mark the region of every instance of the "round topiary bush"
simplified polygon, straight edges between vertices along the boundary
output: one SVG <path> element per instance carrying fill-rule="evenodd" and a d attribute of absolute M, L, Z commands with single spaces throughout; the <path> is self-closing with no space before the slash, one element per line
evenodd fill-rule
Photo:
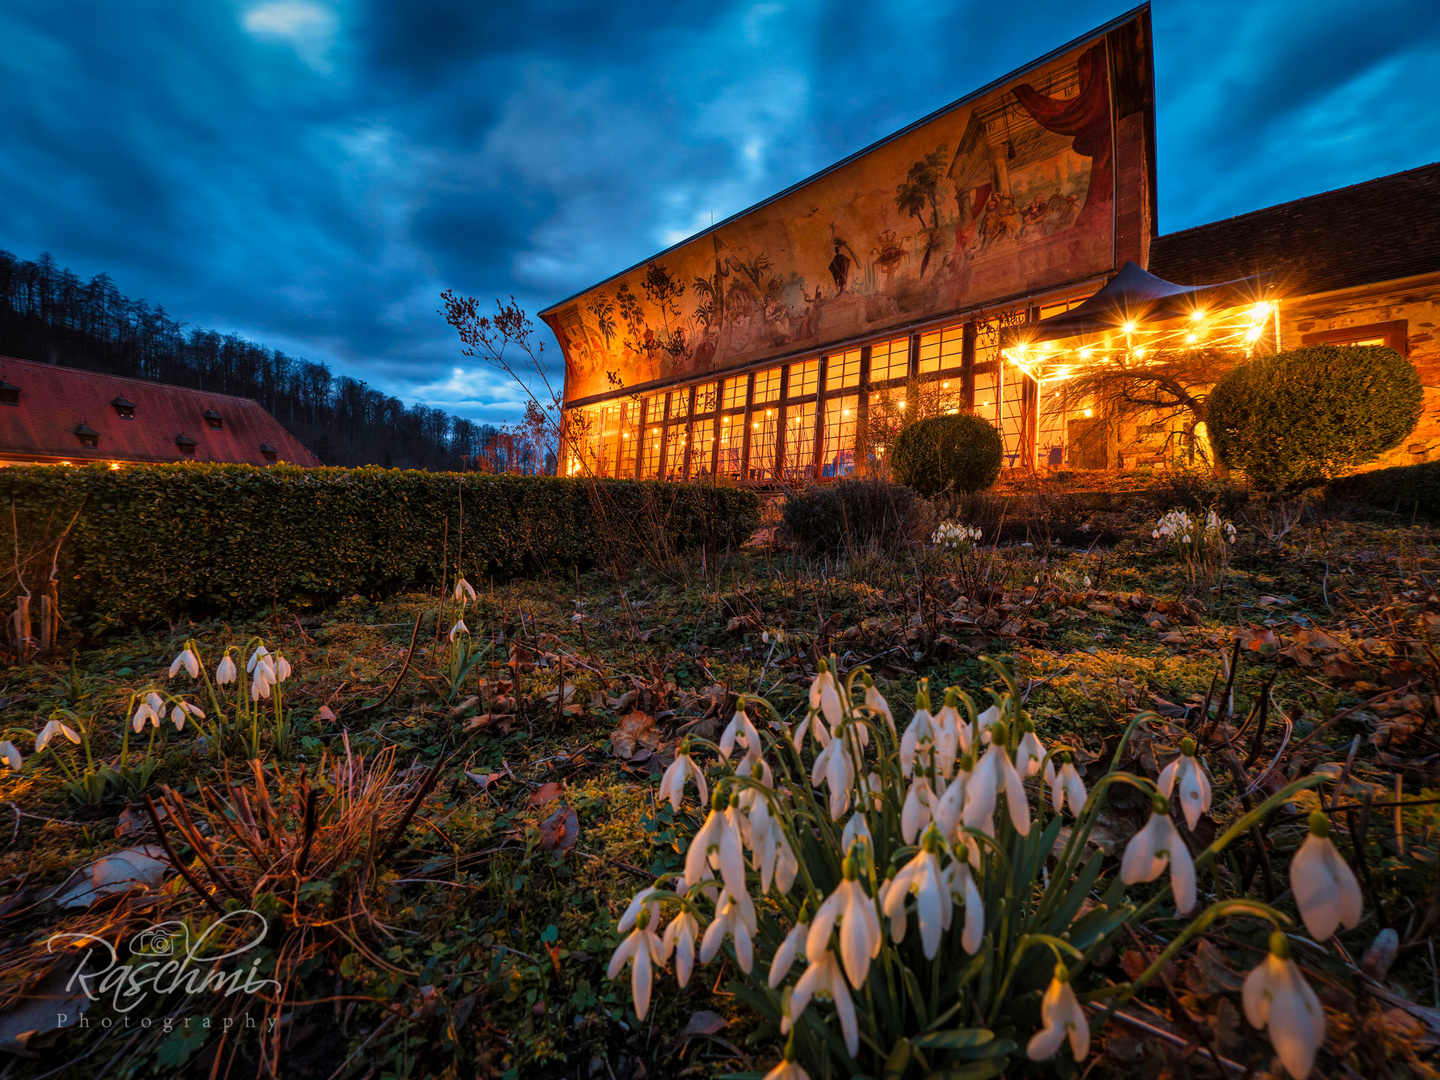
<path fill-rule="evenodd" d="M 1206 399 L 1207 430 L 1217 457 L 1225 465 L 1242 471 L 1256 488 L 1275 491 L 1299 489 L 1328 481 L 1398 445 L 1415 428 L 1422 411 L 1423 390 L 1415 367 L 1391 349 L 1379 346 L 1326 346 L 1322 344 L 1253 359 L 1223 376 Z"/>
<path fill-rule="evenodd" d="M 897 479 L 928 498 L 946 489 L 963 492 L 973 492 L 989 488 L 999 476 L 1003 454 L 1003 441 L 995 426 L 982 418 L 968 414 L 947 414 L 917 421 L 901 432 L 891 452 L 891 465 Z"/>

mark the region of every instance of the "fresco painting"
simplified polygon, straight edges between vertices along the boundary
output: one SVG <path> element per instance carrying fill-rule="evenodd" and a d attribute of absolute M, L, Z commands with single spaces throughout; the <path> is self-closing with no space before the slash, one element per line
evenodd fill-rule
<path fill-rule="evenodd" d="M 1102 38 L 1025 74 L 1009 85 L 977 100 L 971 100 L 778 198 L 541 314 L 559 338 L 567 363 L 566 398 L 571 402 L 663 379 L 705 376 L 764 357 L 818 347 L 1111 270 L 1114 264 L 1114 144 L 1107 44 Z"/>

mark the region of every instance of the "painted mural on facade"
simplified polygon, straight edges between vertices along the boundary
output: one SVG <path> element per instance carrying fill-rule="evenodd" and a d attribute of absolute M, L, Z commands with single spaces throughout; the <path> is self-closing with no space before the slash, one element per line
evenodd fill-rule
<path fill-rule="evenodd" d="M 566 398 L 571 401 L 673 377 L 698 377 L 768 356 L 816 347 L 1109 270 L 1114 264 L 1114 146 L 1106 42 L 1099 39 L 982 98 L 961 103 L 938 118 L 725 225 L 542 314 L 561 342 L 567 361 Z"/>

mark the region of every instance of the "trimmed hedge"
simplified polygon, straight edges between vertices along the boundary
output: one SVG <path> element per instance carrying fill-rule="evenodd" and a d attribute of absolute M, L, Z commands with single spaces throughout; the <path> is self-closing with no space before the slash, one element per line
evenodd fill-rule
<path fill-rule="evenodd" d="M 807 552 L 819 553 L 862 549 L 873 541 L 889 546 L 926 539 L 934 525 L 935 513 L 927 502 L 903 485 L 875 479 L 852 479 L 810 486 L 787 497 L 782 517 L 785 533 Z"/>
<path fill-rule="evenodd" d="M 1209 438 L 1221 463 L 1244 472 L 1253 485 L 1264 490 L 1295 490 L 1334 479 L 1399 444 L 1415 427 L 1422 412 L 1423 390 L 1415 366 L 1392 350 L 1381 346 L 1310 346 L 1252 359 L 1221 377 L 1205 402 Z"/>
<path fill-rule="evenodd" d="M 1440 517 L 1440 460 L 1386 468 L 1352 475 L 1333 482 L 1326 489 L 1327 496 L 1358 501 L 1383 509 L 1405 514 L 1416 510 L 1431 517 Z"/>
<path fill-rule="evenodd" d="M 1003 457 L 1003 441 L 995 425 L 973 414 L 960 413 L 936 416 L 920 420 L 902 430 L 892 451 L 891 465 L 898 480 L 929 498 L 946 489 L 969 493 L 990 488 L 999 476 Z"/>
<path fill-rule="evenodd" d="M 742 543 L 759 523 L 759 499 L 746 489 L 648 482 L 421 472 L 371 468 L 313 468 L 186 464 L 80 468 L 26 467 L 0 469 L 0 496 L 14 505 L 28 585 L 38 591 L 49 572 L 53 542 L 79 512 L 59 554 L 59 591 L 62 613 L 77 627 L 162 618 L 252 612 L 276 604 L 315 603 L 355 593 L 373 595 L 436 584 L 446 566 L 453 580 L 457 547 L 463 540 L 462 571 L 474 580 L 523 574 L 543 568 L 642 558 L 705 545 L 715 548 Z"/>

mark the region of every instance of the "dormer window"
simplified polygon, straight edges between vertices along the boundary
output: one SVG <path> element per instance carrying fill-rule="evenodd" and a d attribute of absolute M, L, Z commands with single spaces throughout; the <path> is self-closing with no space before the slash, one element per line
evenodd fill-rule
<path fill-rule="evenodd" d="M 261 454 L 268 463 L 275 463 L 278 458 L 278 451 L 272 446 L 267 443 L 262 443 L 259 448 Z"/>
<path fill-rule="evenodd" d="M 85 448 L 98 448 L 99 433 L 83 422 L 74 429 L 74 433 L 79 440 L 81 446 Z"/>
<path fill-rule="evenodd" d="M 209 429 L 218 431 L 223 429 L 223 418 L 219 413 L 212 409 L 207 409 L 203 415 Z"/>
<path fill-rule="evenodd" d="M 135 405 L 122 396 L 116 396 L 111 403 L 120 418 L 126 420 L 134 420 L 134 415 Z"/>
<path fill-rule="evenodd" d="M 20 396 L 20 388 L 11 384 L 7 381 L 0 379 L 0 406 L 5 406 L 18 407 Z"/>
<path fill-rule="evenodd" d="M 182 433 L 176 436 L 175 443 L 181 454 L 188 457 L 194 457 L 196 450 L 196 441 Z"/>

